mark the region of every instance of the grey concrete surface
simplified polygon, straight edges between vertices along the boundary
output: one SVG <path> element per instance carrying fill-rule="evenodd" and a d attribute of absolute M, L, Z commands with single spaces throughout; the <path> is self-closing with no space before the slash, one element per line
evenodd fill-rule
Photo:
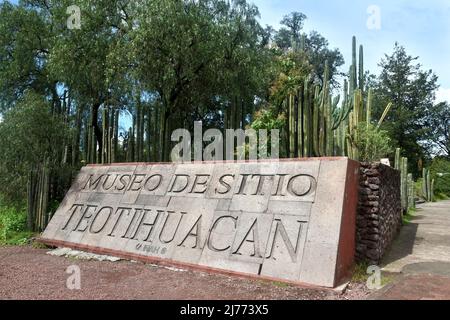
<path fill-rule="evenodd" d="M 422 204 L 418 206 L 417 211 L 411 222 L 403 227 L 399 235 L 393 244 L 391 249 L 385 257 L 382 264 L 383 271 L 390 272 L 401 272 L 411 274 L 423 273 L 450 276 L 450 201 L 443 201 L 439 202 Z"/>

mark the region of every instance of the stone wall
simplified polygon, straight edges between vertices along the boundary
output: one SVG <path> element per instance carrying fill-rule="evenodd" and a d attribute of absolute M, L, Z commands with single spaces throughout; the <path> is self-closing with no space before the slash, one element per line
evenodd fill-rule
<path fill-rule="evenodd" d="M 402 223 L 402 213 L 400 191 L 400 172 L 388 166 L 378 163 L 361 163 L 360 172 L 360 182 L 356 234 L 356 261 L 366 261 L 372 264 L 379 264 L 383 256 L 389 248 L 401 227 Z"/>

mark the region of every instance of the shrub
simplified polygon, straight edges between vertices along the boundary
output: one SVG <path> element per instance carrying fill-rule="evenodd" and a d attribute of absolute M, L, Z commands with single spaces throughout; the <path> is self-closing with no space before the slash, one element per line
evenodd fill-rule
<path fill-rule="evenodd" d="M 0 244 L 5 245 L 22 245 L 27 243 L 29 238 L 32 236 L 32 233 L 26 231 L 27 220 L 27 216 L 25 210 L 20 210 L 16 208 L 0 204 Z"/>
<path fill-rule="evenodd" d="M 356 141 L 356 145 L 358 149 L 359 155 L 359 160 L 363 162 L 369 162 L 378 161 L 382 158 L 387 157 L 392 151 L 391 141 L 387 131 L 381 130 L 372 124 L 360 123 L 357 129 L 357 139 L 351 136 L 351 140 Z"/>
<path fill-rule="evenodd" d="M 434 192 L 436 194 L 442 194 L 450 197 L 450 160 L 443 157 L 436 157 L 432 162 L 430 169 L 432 177 L 435 181 L 435 185 Z"/>

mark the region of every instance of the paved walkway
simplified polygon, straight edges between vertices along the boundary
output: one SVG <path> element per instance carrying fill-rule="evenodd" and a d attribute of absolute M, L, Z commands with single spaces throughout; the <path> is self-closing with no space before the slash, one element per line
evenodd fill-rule
<path fill-rule="evenodd" d="M 450 200 L 436 203 L 427 203 L 419 206 L 415 216 L 409 224 L 403 227 L 398 238 L 394 242 L 392 248 L 383 261 L 383 271 L 393 273 L 401 273 L 394 282 L 374 295 L 374 299 L 450 299 Z"/>

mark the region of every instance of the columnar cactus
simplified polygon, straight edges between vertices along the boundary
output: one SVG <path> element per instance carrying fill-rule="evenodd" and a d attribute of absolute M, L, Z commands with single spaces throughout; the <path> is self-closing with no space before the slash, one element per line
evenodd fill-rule
<path fill-rule="evenodd" d="M 413 209 L 415 208 L 415 191 L 414 184 L 413 175 L 410 173 L 407 178 L 408 188 L 408 208 Z"/>
<path fill-rule="evenodd" d="M 309 77 L 299 86 L 295 95 L 289 94 L 283 102 L 283 107 L 287 115 L 286 122 L 286 127 L 283 132 L 283 140 L 288 157 L 306 156 L 310 157 L 333 156 L 347 156 L 358 161 L 360 154 L 359 148 L 362 144 L 358 136 L 358 125 L 366 121 L 368 128 L 372 121 L 373 90 L 369 89 L 366 97 L 364 93 L 364 76 L 363 47 L 359 46 L 359 63 L 357 57 L 356 37 L 352 38 L 352 64 L 349 75 L 349 81 L 344 80 L 343 97 L 342 102 L 339 106 L 341 96 L 332 96 L 330 86 L 330 69 L 327 61 L 325 65 L 322 86 L 312 83 L 313 77 Z M 235 102 L 230 107 L 231 112 L 224 117 L 224 126 L 227 127 L 231 117 L 234 124 L 234 114 L 236 106 Z M 391 106 L 390 104 L 384 113 L 383 120 Z"/>
<path fill-rule="evenodd" d="M 395 161 L 394 165 L 396 170 L 400 170 L 401 166 L 400 160 L 401 162 L 400 153 L 401 155 L 401 150 L 400 148 L 396 148 L 395 157 Z"/>
<path fill-rule="evenodd" d="M 364 91 L 364 50 L 362 45 L 360 45 L 359 50 L 359 70 L 358 68 L 359 74 L 358 81 L 359 89 L 362 91 Z"/>
<path fill-rule="evenodd" d="M 406 157 L 402 157 L 401 164 L 401 200 L 402 208 L 403 208 L 406 213 L 408 209 L 408 160 Z"/>

